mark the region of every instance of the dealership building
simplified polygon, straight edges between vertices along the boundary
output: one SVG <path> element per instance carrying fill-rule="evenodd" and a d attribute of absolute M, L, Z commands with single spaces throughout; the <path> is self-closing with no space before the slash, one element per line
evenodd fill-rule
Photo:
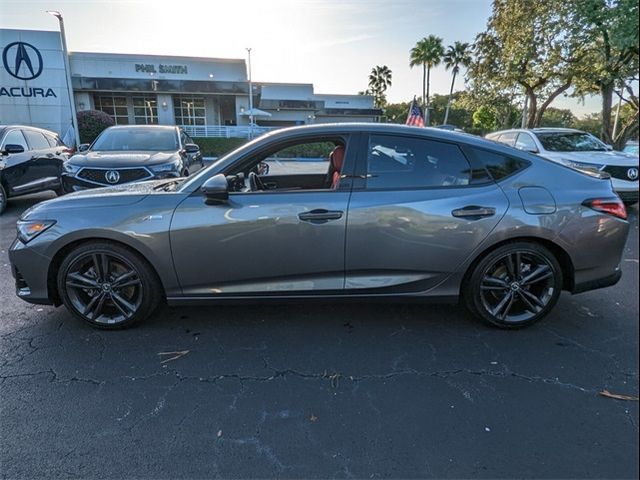
<path fill-rule="evenodd" d="M 0 29 L 0 47 L 3 61 L 0 67 L 0 124 L 18 123 L 39 126 L 65 134 L 71 124 L 69 89 L 73 91 L 73 100 L 77 111 L 96 109 L 108 113 L 117 124 L 148 124 L 179 125 L 195 136 L 242 136 L 248 131 L 251 116 L 258 129 L 317 123 L 357 121 L 374 122 L 382 115 L 382 111 L 374 107 L 373 97 L 366 95 L 333 95 L 316 93 L 312 84 L 251 82 L 253 110 L 250 110 L 249 91 L 250 87 L 245 60 L 146 55 L 75 52 L 69 54 L 71 85 L 67 85 L 60 32 Z"/>

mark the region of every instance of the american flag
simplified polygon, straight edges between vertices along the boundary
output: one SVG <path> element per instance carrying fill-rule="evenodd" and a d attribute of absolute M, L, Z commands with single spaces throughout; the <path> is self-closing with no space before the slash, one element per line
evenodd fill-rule
<path fill-rule="evenodd" d="M 425 127 L 422 111 L 415 98 L 411 103 L 408 115 L 406 122 L 406 125 L 421 127 Z"/>
<path fill-rule="evenodd" d="M 409 109 L 409 114 L 405 123 L 414 127 L 424 127 L 424 118 L 422 118 L 422 110 L 414 98 Z"/>

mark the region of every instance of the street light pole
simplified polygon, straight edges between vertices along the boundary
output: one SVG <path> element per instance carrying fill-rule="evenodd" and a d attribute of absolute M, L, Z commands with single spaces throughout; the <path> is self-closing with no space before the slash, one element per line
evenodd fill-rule
<path fill-rule="evenodd" d="M 253 115 L 253 91 L 252 86 L 251 63 L 251 48 L 246 48 L 248 55 L 248 72 L 249 94 L 249 119 L 250 123 L 249 134 L 249 138 L 252 139 L 253 135 L 253 122 L 254 124 Z"/>
<path fill-rule="evenodd" d="M 51 15 L 57 18 L 59 22 L 61 37 L 65 69 L 68 94 L 71 114 L 71 120 L 74 132 L 76 148 L 80 145 L 79 130 L 78 128 L 75 104 L 72 87 L 71 74 L 66 39 L 63 16 L 59 11 L 46 11 Z"/>

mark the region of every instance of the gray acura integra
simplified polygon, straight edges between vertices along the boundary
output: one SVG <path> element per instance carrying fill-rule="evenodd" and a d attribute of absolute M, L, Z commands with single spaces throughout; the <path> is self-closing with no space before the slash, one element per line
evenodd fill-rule
<path fill-rule="evenodd" d="M 459 298 L 478 317 L 499 327 L 521 327 L 541 319 L 552 309 L 562 290 L 578 293 L 615 284 L 620 278 L 620 262 L 629 227 L 624 206 L 605 174 L 578 172 L 535 155 L 469 135 L 440 130 L 381 124 L 329 124 L 283 129 L 261 137 L 224 156 L 208 168 L 189 178 L 153 181 L 75 193 L 38 204 L 21 215 L 10 256 L 18 296 L 31 303 L 64 305 L 76 316 L 100 328 L 119 328 L 149 317 L 159 304 L 184 305 L 248 301 L 352 298 L 361 300 L 400 299 L 455 301 Z"/>

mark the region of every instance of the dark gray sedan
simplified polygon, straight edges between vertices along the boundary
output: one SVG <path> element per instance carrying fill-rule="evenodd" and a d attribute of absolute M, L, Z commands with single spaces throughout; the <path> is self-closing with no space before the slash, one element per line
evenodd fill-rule
<path fill-rule="evenodd" d="M 375 124 L 334 124 L 281 129 L 248 143 L 190 178 L 146 182 L 76 193 L 40 204 L 24 213 L 18 224 L 18 237 L 9 251 L 19 297 L 33 303 L 64 305 L 76 316 L 99 328 L 123 327 L 146 318 L 164 301 L 174 306 L 223 302 L 349 298 L 360 300 L 460 300 L 481 319 L 500 327 L 521 327 L 540 320 L 552 309 L 562 290 L 578 293 L 615 284 L 621 278 L 619 264 L 629 228 L 625 208 L 605 174 L 576 171 L 535 155 L 469 135 L 435 129 Z"/>

